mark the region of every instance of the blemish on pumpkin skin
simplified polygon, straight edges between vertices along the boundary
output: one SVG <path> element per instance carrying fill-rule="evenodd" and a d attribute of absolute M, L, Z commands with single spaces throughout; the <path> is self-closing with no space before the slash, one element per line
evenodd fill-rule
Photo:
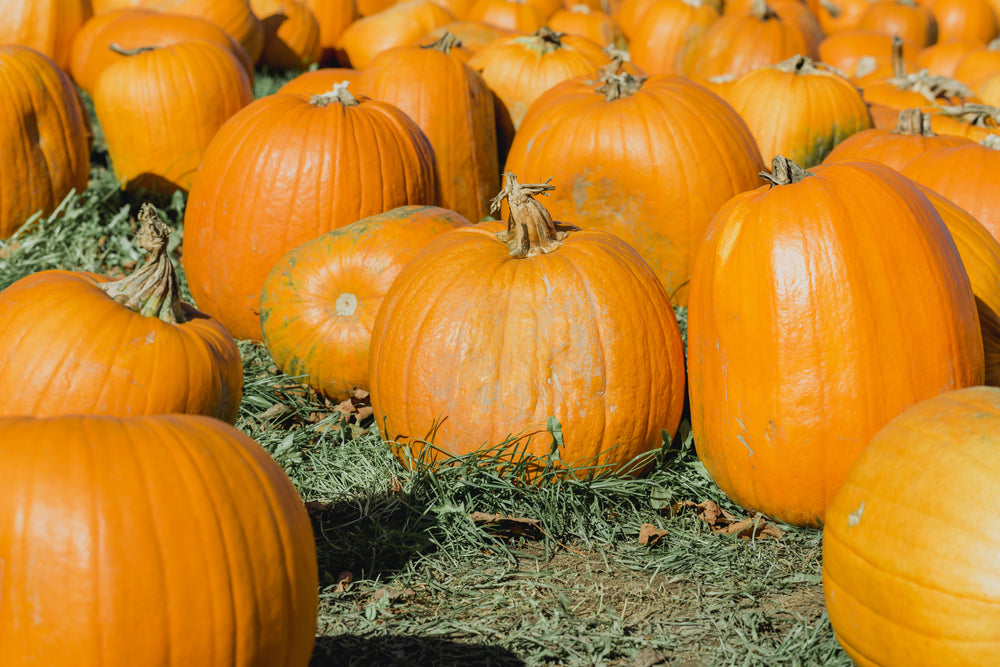
<path fill-rule="evenodd" d="M 859 524 L 862 518 L 863 512 L 864 512 L 865 502 L 862 500 L 857 510 L 851 513 L 848 517 L 848 527 L 853 527 Z"/>

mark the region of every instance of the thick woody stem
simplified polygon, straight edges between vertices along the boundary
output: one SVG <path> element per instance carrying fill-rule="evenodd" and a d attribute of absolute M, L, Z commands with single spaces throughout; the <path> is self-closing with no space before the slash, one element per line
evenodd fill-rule
<path fill-rule="evenodd" d="M 115 300 L 141 315 L 156 317 L 168 323 L 183 323 L 186 319 L 181 308 L 178 284 L 175 271 L 167 252 L 170 229 L 158 216 L 152 204 L 144 203 L 137 217 L 142 225 L 136 237 L 137 244 L 149 254 L 144 264 L 129 276 L 118 281 L 99 283 L 99 287 Z"/>
<path fill-rule="evenodd" d="M 900 111 L 898 117 L 893 133 L 899 134 L 912 135 L 934 136 L 931 126 L 931 119 L 929 114 L 924 113 L 918 108 L 908 108 Z"/>
<path fill-rule="evenodd" d="M 434 49 L 447 54 L 454 48 L 461 47 L 462 45 L 461 39 L 455 34 L 446 31 L 438 40 L 428 45 L 424 45 L 422 48 Z"/>
<path fill-rule="evenodd" d="M 789 159 L 780 155 L 773 157 L 772 164 L 772 169 L 770 173 L 763 171 L 759 172 L 760 177 L 769 182 L 773 188 L 773 186 L 787 185 L 796 183 L 813 174 Z"/>
<path fill-rule="evenodd" d="M 131 56 L 150 51 L 156 50 L 159 47 L 149 46 L 145 46 L 127 49 L 116 43 L 111 43 L 108 48 L 114 53 L 125 56 Z"/>
<path fill-rule="evenodd" d="M 312 105 L 320 107 L 326 107 L 332 102 L 337 102 L 345 106 L 355 106 L 359 104 L 358 100 L 352 95 L 348 89 L 350 82 L 346 80 L 332 86 L 332 90 L 326 93 L 315 95 L 311 97 L 309 101 Z"/>
<path fill-rule="evenodd" d="M 519 184 L 514 174 L 507 171 L 504 175 L 504 186 L 491 203 L 491 212 L 498 212 L 504 199 L 508 202 L 509 210 L 507 231 L 496 234 L 497 238 L 507 244 L 510 256 L 516 258 L 525 258 L 541 253 L 551 252 L 559 248 L 567 233 L 556 229 L 550 214 L 542 204 L 533 198 L 538 195 L 545 194 L 555 188 L 547 182 L 542 184 Z"/>

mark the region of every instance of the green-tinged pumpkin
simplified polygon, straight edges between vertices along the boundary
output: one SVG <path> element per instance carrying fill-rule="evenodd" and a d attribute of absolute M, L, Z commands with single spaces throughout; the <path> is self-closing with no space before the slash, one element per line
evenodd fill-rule
<path fill-rule="evenodd" d="M 548 432 L 551 417 L 562 427 L 557 459 L 584 476 L 583 466 L 602 466 L 601 472 L 621 470 L 634 458 L 661 447 L 663 432 L 675 433 L 684 404 L 683 348 L 674 312 L 654 273 L 631 247 L 611 234 L 556 224 L 533 195 L 553 189 L 546 185 L 520 185 L 510 173 L 495 205 L 505 196 L 511 209 L 507 225 L 492 221 L 454 230 L 435 239 L 401 270 L 382 304 L 373 331 L 370 365 L 371 398 L 376 421 L 405 463 L 410 455 L 431 461 L 516 439 L 516 459 L 547 459 L 558 441 Z"/>
<path fill-rule="evenodd" d="M 314 645 L 318 600 L 318 576 L 315 545 L 308 515 L 292 483 L 267 452 L 249 437 L 217 419 L 193 415 L 165 415 L 122 418 L 73 414 L 56 418 L 0 417 L 0 623 L 0 663 L 6 667 L 133 667 L 138 665 L 168 667 L 306 667 Z"/>
<path fill-rule="evenodd" d="M 978 666 L 995 664 L 1000 650 L 1000 564 L 996 536 L 1000 530 L 1000 501 L 996 492 L 1000 478 L 1000 390 L 992 387 L 972 387 L 937 395 L 914 406 L 893 419 L 871 439 L 830 506 L 823 532 L 823 586 L 830 622 L 840 644 L 859 667 L 902 665 L 909 667 Z"/>
<path fill-rule="evenodd" d="M 432 206 L 403 206 L 330 231 L 294 249 L 275 264 L 265 280 L 261 298 L 261 324 L 264 343 L 278 368 L 289 376 L 306 376 L 308 384 L 326 397 L 339 402 L 348 398 L 354 388 L 369 389 L 368 364 L 372 330 L 379 306 L 402 267 L 428 243 L 446 231 L 471 223 L 454 211 Z"/>
<path fill-rule="evenodd" d="M 772 185 L 737 195 L 716 214 L 699 248 L 692 273 L 688 314 L 688 361 L 692 427 L 698 455 L 717 484 L 740 505 L 793 524 L 817 527 L 855 460 L 875 432 L 907 407 L 941 392 L 984 382 L 983 345 L 974 294 L 955 243 L 934 207 L 912 182 L 882 164 L 866 161 L 832 163 L 807 172 L 780 157 L 773 163 Z"/>
<path fill-rule="evenodd" d="M 42 417 L 81 414 L 132 416 L 171 413 L 202 414 L 234 422 L 242 395 L 242 363 L 236 344 L 221 324 L 179 300 L 179 288 L 167 252 L 168 230 L 147 203 L 138 216 L 143 223 L 138 242 L 150 254 L 145 264 L 125 279 L 116 281 L 90 273 L 50 270 L 31 274 L 0 292 L 0 393 L 0 416 L 16 415 Z"/>

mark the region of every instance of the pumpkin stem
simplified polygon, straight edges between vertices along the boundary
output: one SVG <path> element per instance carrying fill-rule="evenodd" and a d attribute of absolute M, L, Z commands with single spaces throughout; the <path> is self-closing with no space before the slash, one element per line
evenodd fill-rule
<path fill-rule="evenodd" d="M 335 101 L 345 106 L 355 106 L 359 105 L 359 101 L 352 95 L 348 89 L 350 82 L 346 80 L 332 86 L 332 90 L 326 93 L 315 95 L 310 98 L 309 103 L 315 106 L 324 107 Z"/>
<path fill-rule="evenodd" d="M 611 101 L 636 94 L 648 77 L 636 77 L 622 70 L 624 63 L 630 61 L 630 54 L 626 51 L 614 48 L 611 44 L 603 51 L 610 57 L 610 62 L 599 69 L 599 85 L 594 89 L 600 93 L 604 93 L 606 101 Z"/>
<path fill-rule="evenodd" d="M 940 106 L 940 114 L 962 120 L 974 126 L 990 128 L 1000 126 L 1000 108 L 984 104 L 972 103 L 965 103 L 965 104 L 954 106 Z"/>
<path fill-rule="evenodd" d="M 531 34 L 514 37 L 513 40 L 536 50 L 543 55 L 564 48 L 561 39 L 566 34 L 557 32 L 547 27 L 543 27 Z"/>
<path fill-rule="evenodd" d="M 791 160 L 780 155 L 776 155 L 772 161 L 772 168 L 770 173 L 763 171 L 759 172 L 760 177 L 769 182 L 771 187 L 796 183 L 814 174 L 806 170 Z"/>
<path fill-rule="evenodd" d="M 145 263 L 130 275 L 118 281 L 99 283 L 98 286 L 113 299 L 141 315 L 157 317 L 167 323 L 182 323 L 186 320 L 180 305 L 180 293 L 175 271 L 167 253 L 170 229 L 159 217 L 151 204 L 145 202 L 141 207 L 138 216 L 141 226 L 136 236 L 137 245 L 148 253 Z"/>
<path fill-rule="evenodd" d="M 800 55 L 796 55 L 773 66 L 777 70 L 788 73 L 809 74 L 815 73 L 818 69 L 814 61 L 809 57 Z"/>
<path fill-rule="evenodd" d="M 778 14 L 767 4 L 766 0 L 752 0 L 751 15 L 760 20 L 764 21 L 778 18 Z"/>
<path fill-rule="evenodd" d="M 996 134 L 990 134 L 978 143 L 988 148 L 996 150 L 1000 150 L 1000 135 Z"/>
<path fill-rule="evenodd" d="M 894 34 L 892 38 L 892 49 L 891 53 L 894 78 L 900 79 L 905 78 L 907 73 L 905 63 L 903 56 L 903 48 L 904 44 L 901 38 L 898 34 Z"/>
<path fill-rule="evenodd" d="M 544 206 L 533 197 L 556 189 L 547 182 L 540 184 L 519 184 L 515 175 L 510 172 L 504 172 L 504 186 L 491 203 L 491 212 L 497 212 L 506 198 L 509 208 L 507 231 L 497 233 L 497 238 L 508 245 L 510 257 L 525 258 L 541 253 L 548 253 L 557 249 L 568 234 L 557 230 L 550 214 Z"/>
<path fill-rule="evenodd" d="M 839 17 L 842 13 L 839 7 L 830 0 L 819 0 L 819 6 L 825 10 L 830 16 L 830 17 L 835 19 Z"/>
<path fill-rule="evenodd" d="M 897 123 L 892 132 L 897 134 L 912 135 L 935 136 L 931 127 L 931 120 L 930 115 L 922 112 L 920 108 L 908 108 L 900 111 L 898 116 Z"/>
<path fill-rule="evenodd" d="M 113 42 L 107 47 L 114 53 L 125 56 L 133 56 L 145 52 L 156 50 L 159 47 L 149 46 L 145 46 L 127 49 L 118 44 Z"/>
<path fill-rule="evenodd" d="M 460 47 L 462 44 L 461 39 L 453 33 L 446 31 L 438 40 L 428 45 L 424 45 L 422 48 L 434 49 L 447 54 L 454 48 Z"/>

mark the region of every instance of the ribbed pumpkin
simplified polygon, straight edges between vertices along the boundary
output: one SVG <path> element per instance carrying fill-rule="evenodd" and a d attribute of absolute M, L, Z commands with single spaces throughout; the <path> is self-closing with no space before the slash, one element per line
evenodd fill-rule
<path fill-rule="evenodd" d="M 354 388 L 369 389 L 368 364 L 372 329 L 379 306 L 402 267 L 428 243 L 445 232 L 471 223 L 454 211 L 432 206 L 403 206 L 335 229 L 305 243 L 278 260 L 265 279 L 260 306 L 263 341 L 278 368 L 287 375 L 307 377 L 307 382 L 321 394 L 337 402 L 348 398 Z"/>
<path fill-rule="evenodd" d="M 899 111 L 897 123 L 894 129 L 872 128 L 858 133 L 838 144 L 823 161 L 827 164 L 845 160 L 867 159 L 883 163 L 897 170 L 901 170 L 911 161 L 929 150 L 939 147 L 957 146 L 972 142 L 965 138 L 949 135 L 937 135 L 932 131 L 930 116 L 915 108 Z"/>
<path fill-rule="evenodd" d="M 403 268 L 382 304 L 374 327 L 370 361 L 372 405 L 376 422 L 406 461 L 405 448 L 430 461 L 498 444 L 514 435 L 521 454 L 546 459 L 555 445 L 546 425 L 551 417 L 561 425 L 562 443 L 558 448 L 559 459 L 569 467 L 605 465 L 616 471 L 639 455 L 661 447 L 662 431 L 676 432 L 684 402 L 683 347 L 673 310 L 657 279 L 632 248 L 613 235 L 556 224 L 534 196 L 553 186 L 522 186 L 508 173 L 501 194 L 510 204 L 509 224 L 487 222 L 454 230 L 437 238 Z"/>
<path fill-rule="evenodd" d="M 322 48 L 319 23 L 311 10 L 298 0 L 251 0 L 251 6 L 257 16 L 261 21 L 264 33 L 264 44 L 260 59 L 260 64 L 277 69 L 306 69 L 318 62 L 322 54 Z"/>
<path fill-rule="evenodd" d="M 429 32 L 439 26 L 455 20 L 451 12 L 429 0 L 409 0 L 356 20 L 343 31 L 338 40 L 338 63 L 357 69 L 364 69 L 377 54 L 394 47 L 415 45 Z"/>
<path fill-rule="evenodd" d="M 315 641 L 318 579 L 315 545 L 309 518 L 294 486 L 268 453 L 249 437 L 220 421 L 203 416 L 171 415 L 123 418 L 79 415 L 45 419 L 0 417 L 0 599 L 0 663 L 7 667 L 49 666 L 120 667 L 143 665 L 167 667 L 306 667 Z"/>
<path fill-rule="evenodd" d="M 724 97 L 747 123 L 756 140 L 762 156 L 767 161 L 780 154 L 806 168 L 819 164 L 839 143 L 858 132 L 871 128 L 872 120 L 868 108 L 856 87 L 840 74 L 803 56 L 797 56 L 776 65 L 758 68 L 739 77 L 725 88 Z"/>
<path fill-rule="evenodd" d="M 435 171 L 433 151 L 425 135 L 411 119 L 394 106 L 364 97 L 355 99 L 345 86 L 337 86 L 331 93 L 310 97 L 300 94 L 276 94 L 256 100 L 226 122 L 211 143 L 193 184 L 186 208 L 183 262 L 191 293 L 199 307 L 223 322 L 236 338 L 260 340 L 259 299 L 266 274 L 280 257 L 312 238 L 365 217 L 407 204 L 435 204 Z"/>
<path fill-rule="evenodd" d="M 200 40 L 213 42 L 232 51 L 243 66 L 252 81 L 254 73 L 253 64 L 244 48 L 216 24 L 194 16 L 161 13 L 150 10 L 132 9 L 121 9 L 97 16 L 86 22 L 74 39 L 69 66 L 69 72 L 78 86 L 88 93 L 92 93 L 98 77 L 105 67 L 128 57 L 111 48 L 112 43 L 125 50 L 147 47 L 161 47 L 186 41 Z"/>
<path fill-rule="evenodd" d="M 196 16 L 210 21 L 218 25 L 240 43 L 250 56 L 251 61 L 257 62 L 263 49 L 264 39 L 263 27 L 260 21 L 254 14 L 247 0 L 140 0 L 139 7 L 165 12 Z"/>
<path fill-rule="evenodd" d="M 694 250 L 715 211 L 733 195 L 756 186 L 763 163 L 751 131 L 733 109 L 714 94 L 683 77 L 662 75 L 642 79 L 606 70 L 601 77 L 578 76 L 551 89 L 532 106 L 515 138 L 505 168 L 538 182 L 550 176 L 560 185 L 547 205 L 556 219 L 572 221 L 585 229 L 611 232 L 633 246 L 656 273 L 676 306 L 686 304 L 686 287 Z"/>
<path fill-rule="evenodd" d="M 525 0 L 475 0 L 470 7 L 464 18 L 471 21 L 479 21 L 500 29 L 521 33 L 531 33 L 544 26 L 547 19 L 546 13 L 539 7 Z"/>
<path fill-rule="evenodd" d="M 857 73 L 860 64 L 867 60 L 873 69 L 876 63 L 887 63 L 891 74 L 894 38 L 869 30 L 851 30 L 834 34 L 821 41 L 818 47 L 820 61 L 845 73 L 853 80 L 858 78 Z M 907 71 L 913 71 L 917 69 L 913 64 L 920 52 L 919 48 L 911 43 L 903 41 L 902 46 L 905 67 Z"/>
<path fill-rule="evenodd" d="M 901 171 L 907 176 L 946 197 L 970 213 L 991 232 L 994 238 L 1000 240 L 1000 135 L 992 135 L 980 143 L 964 143 L 958 146 L 936 148 L 926 152 L 906 165 Z"/>
<path fill-rule="evenodd" d="M 977 42 L 966 40 L 957 40 L 959 41 L 939 42 L 921 50 L 915 62 L 917 69 L 927 69 L 930 74 L 953 77 L 956 69 L 961 60 L 972 51 L 981 48 L 982 45 Z"/>
<path fill-rule="evenodd" d="M 995 664 L 1000 645 L 1000 571 L 995 540 L 1000 509 L 996 488 L 1000 480 L 1000 390 L 984 386 L 946 392 L 917 404 L 891 421 L 872 438 L 831 505 L 823 533 L 823 584 L 827 610 L 838 641 L 858 666 L 903 665 L 909 667 L 974 666 Z"/>
<path fill-rule="evenodd" d="M 931 0 L 928 4 L 937 24 L 937 43 L 946 43 L 964 40 L 969 40 L 985 44 L 996 38 L 998 34 L 998 25 L 997 18 L 987 0 Z"/>
<path fill-rule="evenodd" d="M 0 0 L 0 15 L 4 18 L 0 23 L 0 44 L 16 44 L 29 47 L 51 58 L 60 69 L 68 70 L 71 44 L 76 33 L 92 14 L 90 0 Z"/>
<path fill-rule="evenodd" d="M 888 36 L 897 36 L 922 48 L 935 43 L 938 35 L 937 22 L 929 7 L 911 0 L 873 0 L 861 18 L 857 27 L 862 30 L 873 30 Z"/>
<path fill-rule="evenodd" d="M 379 53 L 363 71 L 357 86 L 371 97 L 398 107 L 421 127 L 434 150 L 437 168 L 437 203 L 475 222 L 488 214 L 491 198 L 499 188 L 499 171 L 493 96 L 483 77 L 449 52 L 456 42 L 454 35 L 447 34 L 430 46 L 400 47 Z"/>
<path fill-rule="evenodd" d="M 231 422 L 236 418 L 242 394 L 242 364 L 235 343 L 222 325 L 180 300 L 176 278 L 167 253 L 168 230 L 147 203 L 138 214 L 143 225 L 137 241 L 149 254 L 146 263 L 130 276 L 117 281 L 93 274 L 54 270 L 33 273 L 0 292 L 0 383 L 0 415 L 48 417 L 75 414 L 130 416 L 170 413 L 203 414 Z"/>
<path fill-rule="evenodd" d="M 332 90 L 334 86 L 346 81 L 355 86 L 357 81 L 360 77 L 361 71 L 348 68 L 322 68 L 302 73 L 284 84 L 277 92 L 282 93 L 300 93 L 310 96 L 323 94 Z"/>
<path fill-rule="evenodd" d="M 624 34 L 614 18 L 605 12 L 591 8 L 585 4 L 574 4 L 564 9 L 559 9 L 550 16 L 547 23 L 548 27 L 556 32 L 585 37 L 605 47 L 612 46 L 619 48 L 625 48 L 627 44 Z"/>
<path fill-rule="evenodd" d="M 312 12 L 316 18 L 320 28 L 321 58 L 321 63 L 332 64 L 337 62 L 337 44 L 340 36 L 351 23 L 358 18 L 357 7 L 354 0 L 305 0 L 305 4 Z"/>
<path fill-rule="evenodd" d="M 719 19 L 719 12 L 710 4 L 701 0 L 656 0 L 644 12 L 642 21 L 634 30 L 629 43 L 629 51 L 634 62 L 648 74 L 677 74 L 682 72 L 683 66 L 680 61 L 683 53 L 694 47 L 713 23 Z"/>
<path fill-rule="evenodd" d="M 805 4 L 812 12 L 816 18 L 820 27 L 827 36 L 844 31 L 856 29 L 858 23 L 870 4 L 870 0 L 806 0 Z"/>
<path fill-rule="evenodd" d="M 121 52 L 127 57 L 104 68 L 97 80 L 93 92 L 94 109 L 102 128 L 116 177 L 130 190 L 169 194 L 177 190 L 189 190 L 204 153 L 215 134 L 230 117 L 253 100 L 252 84 L 244 69 L 229 49 L 204 41 L 191 41 L 160 47 L 135 49 Z"/>
<path fill-rule="evenodd" d="M 936 209 L 952 236 L 970 280 L 975 297 L 984 347 L 985 367 L 985 383 L 992 386 L 1000 386 L 1000 244 L 981 223 L 966 211 L 951 201 L 932 190 L 914 182 Z"/>
<path fill-rule="evenodd" d="M 73 84 L 51 59 L 29 47 L 17 45 L 0 45 L 0 88 L 5 92 L 0 99 L 0 154 L 4 158 L 3 195 L 0 199 L 0 238 L 8 238 L 33 214 L 39 211 L 46 215 L 52 212 L 72 189 L 81 192 L 88 187 L 89 155 L 87 128 L 83 111 Z"/>
<path fill-rule="evenodd" d="M 793 524 L 818 527 L 852 464 L 875 432 L 907 407 L 941 392 L 984 382 L 983 344 L 972 287 L 952 238 L 935 209 L 910 181 L 884 165 L 866 161 L 835 163 L 806 172 L 780 157 L 774 160 L 771 186 L 739 194 L 719 210 L 699 247 L 692 272 L 688 317 L 688 360 L 692 429 L 698 455 L 717 484 L 740 505 Z"/>

